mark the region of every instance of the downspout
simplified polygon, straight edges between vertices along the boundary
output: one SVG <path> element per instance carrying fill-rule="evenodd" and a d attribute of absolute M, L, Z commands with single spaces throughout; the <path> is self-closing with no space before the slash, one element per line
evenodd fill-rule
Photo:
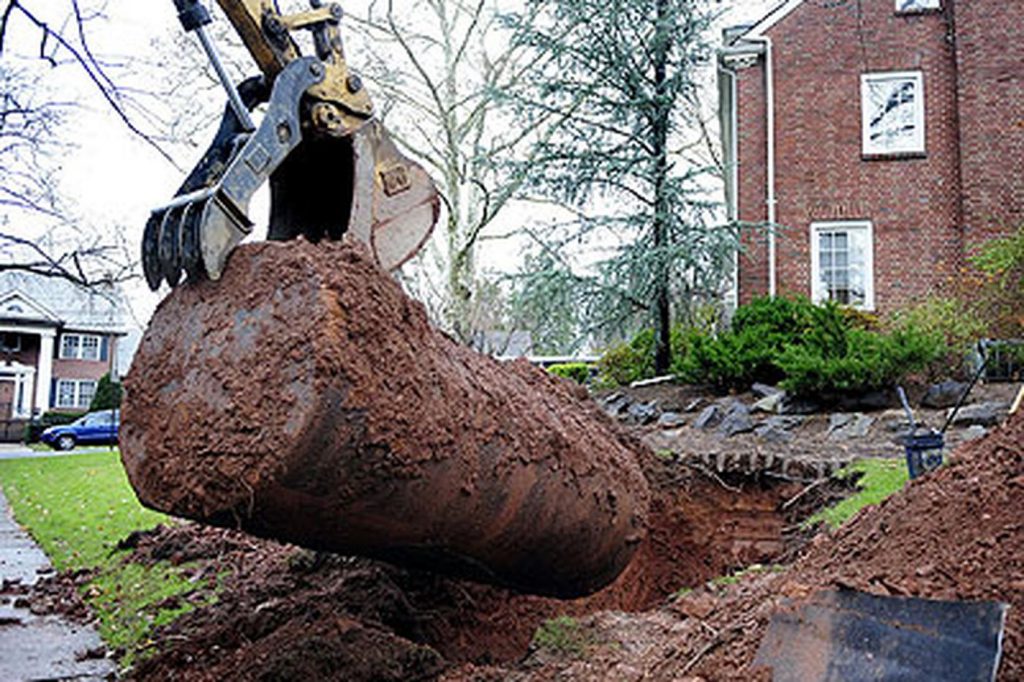
<path fill-rule="evenodd" d="M 768 241 L 768 255 L 769 265 L 768 282 L 769 296 L 773 297 L 777 296 L 776 255 L 776 221 L 775 166 L 775 130 L 774 97 L 773 56 L 771 37 L 763 36 L 744 38 L 751 42 L 759 42 L 764 45 L 765 65 L 766 134 L 766 190 L 767 220 L 769 228 Z"/>
<path fill-rule="evenodd" d="M 727 159 L 726 168 L 728 189 L 727 218 L 731 224 L 739 221 L 738 176 L 738 91 L 737 80 L 738 76 L 736 71 L 725 66 L 724 59 L 719 58 L 718 63 L 720 78 L 727 77 L 729 81 L 729 108 L 727 114 L 728 121 L 723 121 L 729 128 L 729 147 L 727 151 Z M 731 309 L 735 310 L 739 305 L 739 248 L 733 253 L 733 285 L 730 297 Z"/>

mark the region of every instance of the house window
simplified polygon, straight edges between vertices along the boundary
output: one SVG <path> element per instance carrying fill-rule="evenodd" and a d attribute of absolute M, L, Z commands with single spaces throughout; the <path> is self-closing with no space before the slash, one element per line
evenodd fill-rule
<path fill-rule="evenodd" d="M 80 341 L 80 337 L 77 335 L 65 335 L 62 337 L 60 358 L 65 359 L 75 359 L 79 356 Z"/>
<path fill-rule="evenodd" d="M 895 0 L 895 8 L 897 12 L 903 13 L 907 13 L 941 9 L 941 0 Z"/>
<path fill-rule="evenodd" d="M 96 336 L 82 336 L 80 348 L 81 354 L 81 359 L 94 361 L 99 360 L 100 352 L 99 354 L 100 339 Z"/>
<path fill-rule="evenodd" d="M 61 379 L 57 381 L 56 402 L 56 408 L 87 409 L 91 403 L 96 391 L 96 381 L 90 380 L 79 380 Z"/>
<path fill-rule="evenodd" d="M 101 360 L 101 340 L 99 336 L 94 335 L 64 334 L 61 341 L 60 354 L 60 359 L 77 359 L 93 361 Z"/>
<path fill-rule="evenodd" d="M 920 154 L 925 152 L 923 76 L 921 72 L 893 72 L 862 75 L 862 150 L 865 155 L 885 155 Z"/>
<path fill-rule="evenodd" d="M 811 225 L 812 297 L 815 302 L 832 301 L 841 304 L 863 309 L 874 309 L 873 264 L 873 230 L 870 222 L 840 222 L 836 223 L 815 223 Z"/>

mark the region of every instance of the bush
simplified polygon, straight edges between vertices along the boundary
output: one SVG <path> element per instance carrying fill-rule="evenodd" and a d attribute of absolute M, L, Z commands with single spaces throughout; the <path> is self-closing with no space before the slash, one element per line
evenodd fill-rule
<path fill-rule="evenodd" d="M 35 420 L 26 425 L 25 434 L 25 442 L 30 443 L 38 442 L 42 431 L 52 426 L 69 424 L 83 415 L 80 413 L 71 413 L 55 411 L 51 411 L 43 414 L 38 420 Z"/>
<path fill-rule="evenodd" d="M 96 391 L 89 407 L 89 411 L 95 411 L 115 409 L 119 409 L 122 401 L 123 391 L 121 383 L 113 381 L 109 373 L 107 373 L 100 378 L 97 384 Z"/>
<path fill-rule="evenodd" d="M 562 363 L 551 365 L 548 369 L 549 372 L 555 375 L 575 382 L 582 385 L 586 384 L 589 381 L 591 369 L 589 364 L 583 363 Z"/>
<path fill-rule="evenodd" d="M 910 328 L 884 334 L 856 329 L 845 330 L 841 353 L 838 345 L 821 345 L 812 334 L 807 343 L 788 345 L 777 360 L 786 375 L 781 384 L 787 391 L 799 395 L 815 395 L 839 392 L 863 392 L 891 387 L 909 375 L 920 371 L 945 353 L 945 346 L 938 336 Z"/>
<path fill-rule="evenodd" d="M 688 382 L 709 384 L 721 389 L 745 389 L 755 382 L 779 383 L 791 393 L 807 395 L 840 392 L 861 392 L 892 386 L 908 374 L 920 371 L 944 354 L 945 346 L 940 335 L 907 323 L 887 335 L 871 330 L 879 326 L 876 316 L 844 308 L 832 302 L 816 305 L 803 298 L 761 298 L 737 309 L 731 329 L 716 336 L 696 335 L 688 339 L 686 356 L 679 360 L 679 374 Z"/>
<path fill-rule="evenodd" d="M 629 341 L 613 345 L 604 352 L 597 363 L 597 382 L 599 386 L 608 388 L 625 385 L 654 376 L 654 330 L 646 329 L 641 331 Z"/>
<path fill-rule="evenodd" d="M 932 297 L 919 304 L 897 312 L 893 321 L 893 328 L 915 330 L 938 336 L 946 346 L 946 351 L 940 354 L 924 368 L 929 382 L 952 376 L 963 377 L 965 358 L 978 341 L 986 335 L 987 325 L 978 312 L 976 307 L 956 298 Z"/>
<path fill-rule="evenodd" d="M 847 326 L 841 309 L 836 305 L 815 306 L 806 298 L 762 297 L 736 309 L 731 329 L 717 335 L 693 334 L 686 340 L 686 353 L 677 360 L 677 372 L 686 382 L 706 384 L 722 389 L 745 389 L 755 382 L 775 384 L 786 375 L 777 360 L 787 345 L 800 343 L 810 333 L 835 334 L 835 330 Z"/>
<path fill-rule="evenodd" d="M 612 388 L 630 384 L 636 381 L 653 378 L 655 374 L 654 358 L 655 336 L 653 329 L 644 329 L 637 333 L 630 341 L 613 345 L 606 350 L 596 364 L 597 375 L 595 386 L 599 388 Z M 694 334 L 677 325 L 671 329 L 670 342 L 674 362 L 670 368 L 670 373 L 678 373 L 677 366 L 679 356 L 686 354 L 689 338 Z"/>

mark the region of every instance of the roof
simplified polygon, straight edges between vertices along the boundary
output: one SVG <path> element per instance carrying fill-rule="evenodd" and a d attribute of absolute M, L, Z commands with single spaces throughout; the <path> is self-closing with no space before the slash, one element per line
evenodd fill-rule
<path fill-rule="evenodd" d="M 89 289 L 63 278 L 49 277 L 23 271 L 2 271 L 0 275 L 0 319 L 8 321 L 67 328 L 73 330 L 124 334 L 127 327 L 127 311 L 122 292 L 115 285 L 98 285 Z"/>
<path fill-rule="evenodd" d="M 783 0 L 762 17 L 751 25 L 745 31 L 731 37 L 730 45 L 742 40 L 763 37 L 766 32 L 784 19 L 794 10 L 803 4 L 805 0 Z"/>

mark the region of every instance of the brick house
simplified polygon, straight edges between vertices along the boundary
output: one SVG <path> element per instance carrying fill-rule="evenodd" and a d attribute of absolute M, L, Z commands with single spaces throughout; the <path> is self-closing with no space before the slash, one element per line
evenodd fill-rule
<path fill-rule="evenodd" d="M 939 290 L 978 245 L 1024 223 L 1024 3 L 995 0 L 787 0 L 754 24 L 725 30 L 719 57 L 719 81 L 729 218 L 778 226 L 769 234 L 749 231 L 737 263 L 738 303 L 759 295 L 795 293 L 885 312 L 916 302 Z"/>
<path fill-rule="evenodd" d="M 119 291 L 112 287 L 85 289 L 63 279 L 43 277 L 16 271 L 0 272 L 0 421 L 21 420 L 53 410 L 82 412 L 88 408 L 100 377 L 109 372 L 118 378 L 125 368 L 123 348 L 119 348 L 127 333 L 125 307 Z"/>

